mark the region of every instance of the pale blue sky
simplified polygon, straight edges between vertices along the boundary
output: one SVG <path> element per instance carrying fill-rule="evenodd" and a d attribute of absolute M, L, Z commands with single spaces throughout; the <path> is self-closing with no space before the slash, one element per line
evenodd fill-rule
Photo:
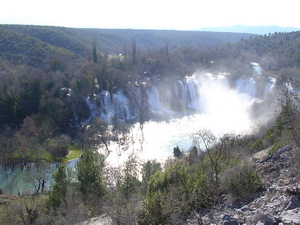
<path fill-rule="evenodd" d="M 7 0 L 1 3 L 0 14 L 0 24 L 23 24 L 46 25 L 73 27 L 117 28 L 133 28 L 156 29 L 177 29 L 181 30 L 194 29 L 205 27 L 213 27 L 228 26 L 240 24 L 245 25 L 276 25 L 284 27 L 289 26 L 300 28 L 300 21 L 298 17 L 298 6 L 297 1 L 293 0 L 278 1 L 262 0 L 243 1 L 237 0 L 207 0 L 203 1 L 189 0 L 182 1 L 160 0 L 143 1 L 139 0 L 87 0 L 83 1 L 59 0 L 46 1 L 36 0 Z"/>

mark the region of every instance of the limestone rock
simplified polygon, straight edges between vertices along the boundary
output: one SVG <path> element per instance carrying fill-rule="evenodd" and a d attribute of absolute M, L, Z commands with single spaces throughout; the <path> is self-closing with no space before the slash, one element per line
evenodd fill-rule
<path fill-rule="evenodd" d="M 285 209 L 285 210 L 289 210 L 294 209 L 300 207 L 300 202 L 297 196 L 293 195 L 290 197 L 290 198 L 289 202 L 286 208 Z"/>
<path fill-rule="evenodd" d="M 224 215 L 220 223 L 218 224 L 221 225 L 239 225 L 239 223 L 236 218 L 233 217 L 229 215 Z"/>
<path fill-rule="evenodd" d="M 300 225 L 300 208 L 296 208 L 292 210 L 289 210 L 282 212 L 279 218 L 281 222 L 283 222 L 285 224 L 291 224 Z"/>

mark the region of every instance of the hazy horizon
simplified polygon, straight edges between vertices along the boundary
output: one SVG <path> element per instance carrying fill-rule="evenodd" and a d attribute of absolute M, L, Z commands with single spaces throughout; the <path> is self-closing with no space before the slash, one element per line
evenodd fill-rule
<path fill-rule="evenodd" d="M 21 1 L 23 0 L 6 1 L 2 4 L 0 16 L 0 24 L 16 24 L 57 26 L 77 28 L 91 28 L 146 29 L 169 30 L 196 30 L 209 27 L 227 27 L 239 25 L 248 26 L 272 26 L 300 28 L 300 22 L 297 17 L 298 17 L 297 7 L 293 7 L 295 2 L 288 0 L 283 4 L 276 3 L 268 0 L 263 2 L 256 0 L 252 1 L 246 5 L 236 0 L 221 1 L 221 0 L 201 2 L 190 0 L 174 3 L 169 0 L 161 1 L 156 0 L 149 2 L 142 2 L 135 0 L 122 1 L 118 0 L 114 1 L 96 2 L 92 0 L 86 0 L 84 3 L 80 2 L 72 2 L 69 0 L 62 1 L 54 0 L 50 3 L 45 3 L 35 0 Z"/>

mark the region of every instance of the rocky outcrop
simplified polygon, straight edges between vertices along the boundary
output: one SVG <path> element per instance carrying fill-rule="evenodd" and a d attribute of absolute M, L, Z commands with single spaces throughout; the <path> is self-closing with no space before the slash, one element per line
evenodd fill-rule
<path fill-rule="evenodd" d="M 77 225 L 111 225 L 115 224 L 113 223 L 111 218 L 110 217 L 106 215 L 102 215 L 102 216 L 89 219 L 90 220 L 86 221 L 76 224 Z"/>
<path fill-rule="evenodd" d="M 264 185 L 264 190 L 259 193 L 254 200 L 246 204 L 239 204 L 226 202 L 222 203 L 220 207 L 212 209 L 210 213 L 202 217 L 203 224 L 210 224 L 212 223 L 221 225 L 250 224 L 264 224 L 266 225 L 281 224 L 287 225 L 292 224 L 300 224 L 300 185 L 299 176 L 295 171 L 293 159 L 294 147 L 289 145 L 280 149 L 272 155 L 265 158 L 254 163 L 254 166 L 261 176 L 262 181 Z M 190 224 L 198 224 L 191 221 Z"/>

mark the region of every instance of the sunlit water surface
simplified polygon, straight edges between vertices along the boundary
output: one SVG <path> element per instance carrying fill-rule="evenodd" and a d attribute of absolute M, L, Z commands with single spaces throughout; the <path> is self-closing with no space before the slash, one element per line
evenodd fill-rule
<path fill-rule="evenodd" d="M 203 96 L 201 105 L 203 113 L 200 113 L 160 122 L 152 121 L 146 122 L 143 127 L 143 131 L 144 139 L 142 138 L 141 131 L 138 124 L 134 124 L 131 134 L 134 140 L 129 149 L 125 151 L 114 151 L 108 156 L 107 161 L 112 165 L 119 165 L 125 160 L 133 154 L 143 161 L 154 159 L 162 161 L 173 155 L 173 148 L 177 146 L 183 151 L 188 151 L 193 145 L 192 134 L 197 131 L 207 129 L 211 131 L 217 136 L 227 133 L 236 134 L 241 134 L 249 132 L 253 129 L 254 124 L 251 120 L 248 111 L 254 99 L 246 95 L 240 94 L 233 90 L 228 90 L 212 89 Z M 113 151 L 114 147 L 112 144 L 111 148 Z M 122 154 L 116 154 L 116 152 L 121 153 Z"/>

